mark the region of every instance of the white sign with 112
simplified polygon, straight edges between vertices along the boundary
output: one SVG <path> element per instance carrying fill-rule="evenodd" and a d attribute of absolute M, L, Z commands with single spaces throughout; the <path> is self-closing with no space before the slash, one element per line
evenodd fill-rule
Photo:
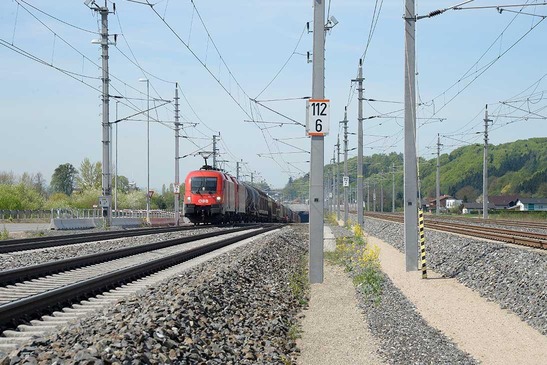
<path fill-rule="evenodd" d="M 324 136 L 328 134 L 329 130 L 330 104 L 330 100 L 326 99 L 309 99 L 307 107 L 306 130 L 308 136 Z"/>

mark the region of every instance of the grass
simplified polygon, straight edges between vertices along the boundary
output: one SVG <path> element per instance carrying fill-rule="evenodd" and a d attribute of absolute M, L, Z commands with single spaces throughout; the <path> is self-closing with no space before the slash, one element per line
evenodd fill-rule
<path fill-rule="evenodd" d="M 46 235 L 44 231 L 43 230 L 39 230 L 32 233 L 33 238 L 34 237 L 42 237 Z"/>
<path fill-rule="evenodd" d="M 336 214 L 334 213 L 329 213 L 331 214 L 327 214 L 325 219 L 326 223 L 337 226 L 338 224 L 338 222 L 336 218 Z"/>
<path fill-rule="evenodd" d="M 0 233 L 0 240 L 5 240 L 10 239 L 9 233 L 6 228 L 5 225 L 3 229 Z"/>
<path fill-rule="evenodd" d="M 372 299 L 376 302 L 379 302 L 382 290 L 383 276 L 381 272 L 379 259 L 380 249 L 376 246 L 372 246 L 366 243 L 363 237 L 361 226 L 355 225 L 352 228 L 353 236 L 341 237 L 337 238 L 336 251 L 325 253 L 325 259 L 334 264 L 343 266 L 346 271 L 351 273 L 353 284 L 361 289 L 365 296 Z"/>
<path fill-rule="evenodd" d="M 301 338 L 302 332 L 303 332 L 300 325 L 298 324 L 293 324 L 289 329 L 288 335 L 290 339 L 294 341 L 295 340 L 299 338 Z"/>
<path fill-rule="evenodd" d="M 296 272 L 292 274 L 289 278 L 289 287 L 292 294 L 296 299 L 301 306 L 307 306 L 309 299 L 308 295 L 310 286 L 309 281 L 307 269 L 307 255 L 302 255 Z"/>

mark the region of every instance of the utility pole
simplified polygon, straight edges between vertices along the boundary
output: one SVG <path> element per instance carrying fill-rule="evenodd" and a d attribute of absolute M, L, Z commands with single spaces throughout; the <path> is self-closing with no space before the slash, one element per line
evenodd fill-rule
<path fill-rule="evenodd" d="M 336 152 L 337 151 L 333 150 L 332 167 L 333 165 L 332 172 L 332 211 L 333 213 L 338 210 L 337 204 L 336 187 L 336 170 L 337 168 L 335 156 Z"/>
<path fill-rule="evenodd" d="M 328 187 L 330 183 L 329 175 L 328 172 L 324 178 L 323 191 L 325 199 L 325 202 L 324 209 L 326 212 L 326 214 L 329 214 L 329 212 L 330 198 L 328 192 Z"/>
<path fill-rule="evenodd" d="M 336 146 L 337 150 L 337 161 L 336 172 L 337 176 L 336 181 L 336 194 L 337 214 L 337 219 L 339 222 L 340 218 L 340 195 L 338 190 L 340 181 L 340 167 L 339 169 L 340 163 L 340 142 L 339 133 L 337 137 L 337 142 Z"/>
<path fill-rule="evenodd" d="M 250 180 L 251 186 L 254 182 L 254 174 L 252 171 L 250 174 Z"/>
<path fill-rule="evenodd" d="M 180 197 L 179 166 L 179 149 L 180 127 L 181 125 L 179 121 L 179 104 L 178 87 L 178 83 L 176 83 L 175 88 L 175 98 L 174 96 L 175 104 L 175 172 L 174 195 L 175 220 L 174 222 L 175 226 L 179 226 L 180 222 L 180 206 L 179 208 L 180 201 Z"/>
<path fill-rule="evenodd" d="M 93 7 L 89 6 L 92 10 L 99 12 L 101 16 L 101 38 L 100 42 L 102 51 L 101 55 L 102 61 L 102 150 L 102 195 L 99 200 L 102 211 L 102 215 L 105 221 L 105 226 L 110 228 L 112 221 L 112 216 L 111 203 L 112 199 L 111 176 L 111 166 L 110 157 L 111 149 L 109 113 L 109 84 L 108 45 L 109 41 L 108 26 L 108 17 L 109 11 L 105 0 L 105 4 L 102 8 L 93 1 L 92 3 Z"/>
<path fill-rule="evenodd" d="M 383 184 L 383 177 L 381 174 L 380 183 L 381 192 L 380 197 L 380 210 L 383 214 L 384 210 L 384 201 Z M 382 173 L 383 175 L 383 172 Z"/>
<path fill-rule="evenodd" d="M 238 161 L 236 161 L 236 179 L 239 180 L 240 172 L 240 162 Z M 242 163 L 242 160 L 241 161 Z"/>
<path fill-rule="evenodd" d="M 348 168 L 347 164 L 348 150 L 348 131 L 347 109 L 346 105 L 344 115 L 344 119 L 342 122 L 344 125 L 344 178 L 348 180 Z M 348 199 L 348 186 L 344 186 L 344 195 L 343 193 L 344 201 L 344 225 L 348 224 L 348 216 L 349 212 Z"/>
<path fill-rule="evenodd" d="M 405 255 L 406 271 L 413 271 L 418 269 L 418 236 L 417 197 L 418 193 L 417 188 L 417 164 L 416 141 L 416 91 L 415 72 L 416 68 L 415 63 L 415 25 L 416 21 L 415 8 L 415 0 L 405 0 L 405 13 L 404 17 L 405 25 L 405 55 L 404 78 L 404 101 L 405 105 L 404 142 L 405 146 L 404 151 L 404 227 Z"/>
<path fill-rule="evenodd" d="M 367 211 L 371 211 L 370 206 L 370 180 L 368 180 L 367 183 L 367 201 L 366 205 L 367 207 Z"/>
<path fill-rule="evenodd" d="M 115 136 L 116 134 L 115 141 L 115 162 L 114 183 L 114 209 L 117 213 L 117 193 L 118 187 L 117 189 L 118 173 L 118 123 L 115 123 Z M 118 106 L 119 102 L 120 101 L 116 100 L 116 122 L 118 119 Z"/>
<path fill-rule="evenodd" d="M 324 255 L 323 251 L 324 241 L 324 193 L 323 189 L 324 161 L 324 135 L 311 135 L 309 201 L 310 211 L 309 236 L 310 240 L 309 245 L 309 275 L 310 283 L 322 283 L 324 276 L 324 269 L 323 265 Z M 313 100 L 324 100 L 324 72 L 325 38 L 325 5 L 324 0 L 314 0 L 313 46 L 312 97 Z"/>
<path fill-rule="evenodd" d="M 214 169 L 217 168 L 217 162 L 216 158 L 218 153 L 217 144 L 217 138 L 221 137 L 220 136 L 220 131 L 218 135 L 213 135 L 213 164 L 212 166 Z"/>
<path fill-rule="evenodd" d="M 376 196 L 376 180 L 373 180 L 373 211 L 376 212 L 376 199 L 377 201 Z"/>
<path fill-rule="evenodd" d="M 357 206 L 358 224 L 362 229 L 364 226 L 363 195 L 363 103 L 363 90 L 362 63 L 362 59 L 359 60 L 358 78 L 351 81 L 358 82 L 358 150 L 357 173 Z"/>
<path fill-rule="evenodd" d="M 440 136 L 438 133 L 437 151 L 437 155 L 436 176 L 436 215 L 440 215 L 440 147 L 442 146 L 440 142 Z"/>
<path fill-rule="evenodd" d="M 484 144 L 483 165 L 483 219 L 488 219 L 488 123 L 493 121 L 488 118 L 488 109 L 486 104 L 485 109 L 484 127 L 485 125 L 484 133 Z"/>
<path fill-rule="evenodd" d="M 393 162 L 392 164 L 392 213 L 396 212 L 395 211 L 395 166 Z"/>

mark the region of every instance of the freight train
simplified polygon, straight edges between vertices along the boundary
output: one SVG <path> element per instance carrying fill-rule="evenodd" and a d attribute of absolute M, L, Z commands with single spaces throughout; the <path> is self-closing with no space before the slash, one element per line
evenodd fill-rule
<path fill-rule="evenodd" d="M 297 222 L 299 218 L 297 214 L 282 204 L 276 201 L 261 190 L 246 183 L 238 181 L 235 177 L 205 164 L 201 169 L 189 172 L 185 179 L 184 214 L 193 224 L 206 223 L 255 222 Z"/>

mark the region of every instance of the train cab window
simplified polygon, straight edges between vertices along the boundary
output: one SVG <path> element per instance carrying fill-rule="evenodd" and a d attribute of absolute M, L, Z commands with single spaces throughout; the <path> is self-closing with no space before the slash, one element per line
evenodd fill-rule
<path fill-rule="evenodd" d="M 192 177 L 191 180 L 191 191 L 194 193 L 202 193 L 206 192 L 211 194 L 217 191 L 217 177 Z"/>

